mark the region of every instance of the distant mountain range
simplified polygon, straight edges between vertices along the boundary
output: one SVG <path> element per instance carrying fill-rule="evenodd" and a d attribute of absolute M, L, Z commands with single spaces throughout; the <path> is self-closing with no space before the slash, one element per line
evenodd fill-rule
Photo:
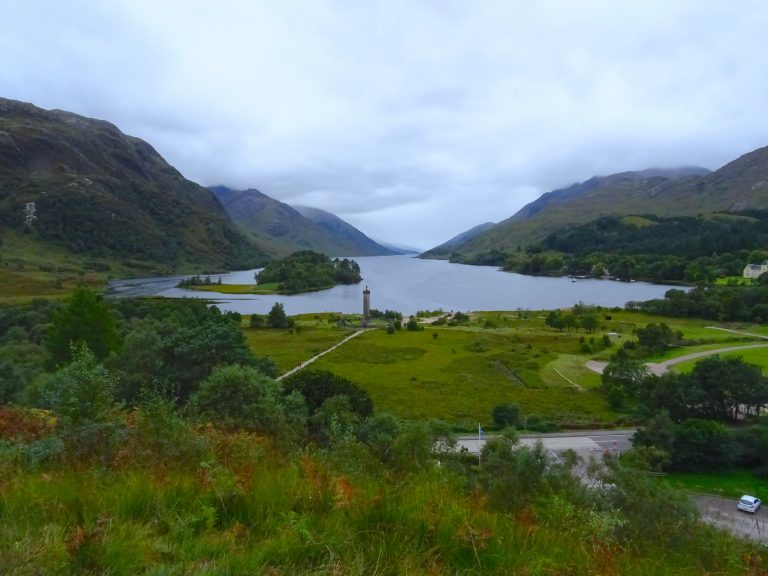
<path fill-rule="evenodd" d="M 254 189 L 236 190 L 222 186 L 215 186 L 210 188 L 220 201 L 232 219 L 260 249 L 273 257 L 282 257 L 297 251 L 310 249 L 332 256 L 361 256 L 388 255 L 396 253 L 378 244 L 352 226 L 330 213 L 316 208 L 302 207 L 292 207 L 276 200 Z"/>
<path fill-rule="evenodd" d="M 768 146 L 744 155 L 714 172 L 698 167 L 686 167 L 670 169 L 652 169 L 594 177 L 584 182 L 546 193 L 533 202 L 529 203 L 509 218 L 476 234 L 474 228 L 465 232 L 467 236 L 460 242 L 443 244 L 424 253 L 422 257 L 447 258 L 462 262 L 479 262 L 484 260 L 484 256 L 494 251 L 510 253 L 541 241 L 550 234 L 567 226 L 589 222 L 601 216 L 653 215 L 666 216 L 706 214 L 768 208 Z"/>
<path fill-rule="evenodd" d="M 267 257 L 234 226 L 221 204 L 209 190 L 186 179 L 163 159 L 147 142 L 124 134 L 112 124 L 57 110 L 47 111 L 26 103 L 0 98 L 0 223 L 12 233 L 24 232 L 26 238 L 41 245 L 50 244 L 73 253 L 122 261 L 135 260 L 162 264 L 172 268 L 187 265 L 218 269 L 255 266 L 266 261 Z"/>
<path fill-rule="evenodd" d="M 494 227 L 496 223 L 490 222 L 485 222 L 457 235 L 440 245 L 430 250 L 423 255 L 433 258 L 449 257 L 457 247 L 464 245 L 472 239 L 484 232 Z"/>
<path fill-rule="evenodd" d="M 406 255 L 410 254 L 417 255 L 423 252 L 423 250 L 409 245 L 397 243 L 388 242 L 377 239 L 376 242 L 381 245 L 391 250 L 396 254 L 402 255 Z"/>

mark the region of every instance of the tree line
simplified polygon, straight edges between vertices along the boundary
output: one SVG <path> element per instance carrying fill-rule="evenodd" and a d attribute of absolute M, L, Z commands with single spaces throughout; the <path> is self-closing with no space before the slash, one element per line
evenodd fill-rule
<path fill-rule="evenodd" d="M 502 266 L 505 270 L 532 275 L 568 275 L 598 277 L 608 276 L 622 280 L 634 279 L 655 282 L 675 282 L 697 284 L 710 283 L 721 276 L 740 276 L 746 263 L 768 260 L 768 211 L 749 211 L 736 213 L 718 214 L 708 217 L 663 217 L 652 215 L 629 217 L 612 216 L 599 218 L 588 223 L 568 226 L 549 235 L 539 243 L 516 247 L 517 251 L 507 252 L 495 249 L 468 258 L 454 252 L 450 260 L 471 264 Z"/>

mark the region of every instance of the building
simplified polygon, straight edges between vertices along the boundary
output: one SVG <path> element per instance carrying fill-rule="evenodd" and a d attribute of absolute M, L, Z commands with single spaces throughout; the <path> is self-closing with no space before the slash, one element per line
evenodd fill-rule
<path fill-rule="evenodd" d="M 744 268 L 743 275 L 744 278 L 756 279 L 764 273 L 768 271 L 768 260 L 766 260 L 761 264 L 749 264 Z"/>
<path fill-rule="evenodd" d="M 366 324 L 370 323 L 371 319 L 370 304 L 370 291 L 367 284 L 363 293 L 363 322 Z"/>

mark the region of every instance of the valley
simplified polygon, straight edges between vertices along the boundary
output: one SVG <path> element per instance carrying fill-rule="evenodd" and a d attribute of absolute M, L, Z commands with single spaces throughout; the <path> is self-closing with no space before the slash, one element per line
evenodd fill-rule
<path fill-rule="evenodd" d="M 768 256 L 765 250 L 764 148 L 712 172 L 696 168 L 631 172 L 602 177 L 546 194 L 507 220 L 477 226 L 416 259 L 394 253 L 331 213 L 301 205 L 293 207 L 253 189 L 207 188 L 186 179 L 148 144 L 103 121 L 0 98 L 0 536 L 0 564 L 11 573 L 236 573 L 721 574 L 760 573 L 768 559 L 759 545 L 703 524 L 683 490 L 716 491 L 711 474 L 728 486 L 723 494 L 765 493 L 768 351 L 761 347 L 768 334 L 765 282 L 717 282 Z M 588 465 L 611 436 L 574 442 L 583 452 L 551 451 L 529 434 L 587 430 L 596 438 L 616 427 L 628 428 L 621 448 Z M 363 318 L 362 287 L 373 309 Z"/>

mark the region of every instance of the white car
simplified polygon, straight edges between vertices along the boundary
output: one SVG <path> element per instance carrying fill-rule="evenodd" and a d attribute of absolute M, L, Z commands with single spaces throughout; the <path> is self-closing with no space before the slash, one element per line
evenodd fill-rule
<path fill-rule="evenodd" d="M 761 501 L 757 498 L 749 495 L 743 495 L 739 500 L 737 507 L 740 510 L 752 513 L 756 513 L 759 509 L 761 505 Z"/>

